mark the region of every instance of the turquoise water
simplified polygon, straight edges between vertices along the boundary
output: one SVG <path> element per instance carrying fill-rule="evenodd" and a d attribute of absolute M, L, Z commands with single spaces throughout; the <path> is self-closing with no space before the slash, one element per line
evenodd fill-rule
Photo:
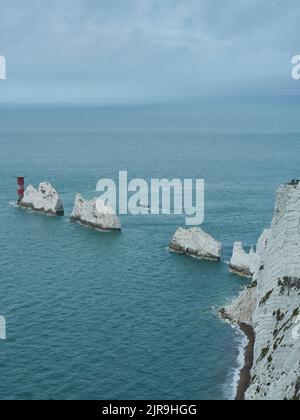
<path fill-rule="evenodd" d="M 0 341 L 0 399 L 223 399 L 232 396 L 233 373 L 237 366 L 239 335 L 230 327 L 219 321 L 214 308 L 222 306 L 238 293 L 245 281 L 228 273 L 227 264 L 234 240 L 241 239 L 247 247 L 256 242 L 261 231 L 271 220 L 274 203 L 274 193 L 278 184 L 299 176 L 300 136 L 300 100 L 280 98 L 228 100 L 126 102 L 122 103 L 48 106 L 0 105 L 0 218 L 1 228 L 0 251 L 0 314 L 7 318 L 7 341 Z M 122 216 L 123 234 L 101 234 L 70 223 L 68 217 L 77 191 L 89 197 L 94 196 L 96 183 L 101 177 L 117 179 L 119 170 L 128 170 L 130 178 L 206 178 L 206 215 L 204 228 L 224 243 L 224 261 L 220 264 L 199 261 L 170 253 L 166 249 L 175 230 L 185 222 L 182 216 Z M 25 173 L 28 182 L 36 184 L 44 180 L 51 181 L 59 191 L 66 207 L 66 217 L 57 219 L 27 212 L 10 205 L 15 199 L 15 176 Z"/>

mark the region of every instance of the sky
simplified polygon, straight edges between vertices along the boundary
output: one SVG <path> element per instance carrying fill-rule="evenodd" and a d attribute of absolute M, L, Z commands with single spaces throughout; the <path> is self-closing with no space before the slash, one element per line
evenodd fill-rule
<path fill-rule="evenodd" d="M 94 100 L 103 98 L 184 97 L 300 94 L 300 82 L 291 79 L 292 56 L 300 53 L 300 4 L 298 0 L 122 0 L 0 0 L 0 54 L 7 59 L 7 81 L 0 80 L 0 101 L 29 100 Z"/>

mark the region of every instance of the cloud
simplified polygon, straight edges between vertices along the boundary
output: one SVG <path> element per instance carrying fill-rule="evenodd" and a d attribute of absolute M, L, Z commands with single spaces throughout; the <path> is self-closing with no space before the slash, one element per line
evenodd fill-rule
<path fill-rule="evenodd" d="M 300 51 L 299 37 L 300 3 L 296 0 L 266 2 L 262 0 L 187 0 L 53 0 L 47 3 L 42 0 L 0 0 L 2 21 L 0 27 L 0 54 L 6 55 L 9 80 L 1 85 L 2 96 L 50 95 L 65 98 L 77 95 L 84 97 L 119 96 L 156 96 L 244 94 L 294 93 L 295 86 L 290 79 L 291 56 Z"/>

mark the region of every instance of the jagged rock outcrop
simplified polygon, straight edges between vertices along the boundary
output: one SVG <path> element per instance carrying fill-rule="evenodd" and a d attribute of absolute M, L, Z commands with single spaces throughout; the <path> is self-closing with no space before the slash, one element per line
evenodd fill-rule
<path fill-rule="evenodd" d="M 175 234 L 172 241 L 170 245 L 170 249 L 175 252 L 184 254 L 202 259 L 205 259 L 215 261 L 219 261 L 221 257 L 222 249 L 222 244 L 203 231 L 201 228 L 197 228 L 187 229 L 179 228 Z"/>
<path fill-rule="evenodd" d="M 60 216 L 64 216 L 64 208 L 61 200 L 57 191 L 53 188 L 51 184 L 47 182 L 42 182 L 39 186 L 37 190 L 31 185 L 27 187 L 24 193 L 24 197 L 22 199 L 19 203 L 19 206 L 52 215 Z"/>
<path fill-rule="evenodd" d="M 229 267 L 230 271 L 243 277 L 252 278 L 254 272 L 255 264 L 255 260 L 256 256 L 253 247 L 251 248 L 249 254 L 244 250 L 242 242 L 235 242 L 233 249 L 233 252 Z"/>
<path fill-rule="evenodd" d="M 98 199 L 88 200 L 83 199 L 81 195 L 77 194 L 74 205 L 73 211 L 71 216 L 71 220 L 91 227 L 98 230 L 103 231 L 121 231 L 121 224 L 119 219 L 114 212 L 112 208 L 103 201 Z"/>
<path fill-rule="evenodd" d="M 300 183 L 291 183 L 278 188 L 277 195 L 275 213 L 270 229 L 264 231 L 257 244 L 256 259 L 252 283 L 231 305 L 222 310 L 222 315 L 234 323 L 250 325 L 254 330 L 256 336 L 254 350 L 254 362 L 251 374 L 251 383 L 245 394 L 246 400 L 300 400 L 300 394 L 300 261 Z"/>

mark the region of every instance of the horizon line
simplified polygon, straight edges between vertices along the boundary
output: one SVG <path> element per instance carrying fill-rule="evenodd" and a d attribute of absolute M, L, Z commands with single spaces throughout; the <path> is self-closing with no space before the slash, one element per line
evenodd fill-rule
<path fill-rule="evenodd" d="M 187 101 L 207 100 L 228 99 L 277 99 L 281 98 L 290 99 L 300 99 L 300 94 L 296 93 L 292 94 L 261 94 L 249 95 L 251 94 L 243 95 L 214 95 L 192 96 L 125 96 L 116 97 L 112 96 L 106 96 L 95 98 L 46 98 L 40 99 L 36 98 L 28 99 L 23 98 L 13 99 L 0 99 L 0 105 L 58 105 L 75 104 L 73 105 L 94 104 L 104 104 L 108 102 L 116 103 L 125 102 L 170 101 L 186 100 Z"/>

